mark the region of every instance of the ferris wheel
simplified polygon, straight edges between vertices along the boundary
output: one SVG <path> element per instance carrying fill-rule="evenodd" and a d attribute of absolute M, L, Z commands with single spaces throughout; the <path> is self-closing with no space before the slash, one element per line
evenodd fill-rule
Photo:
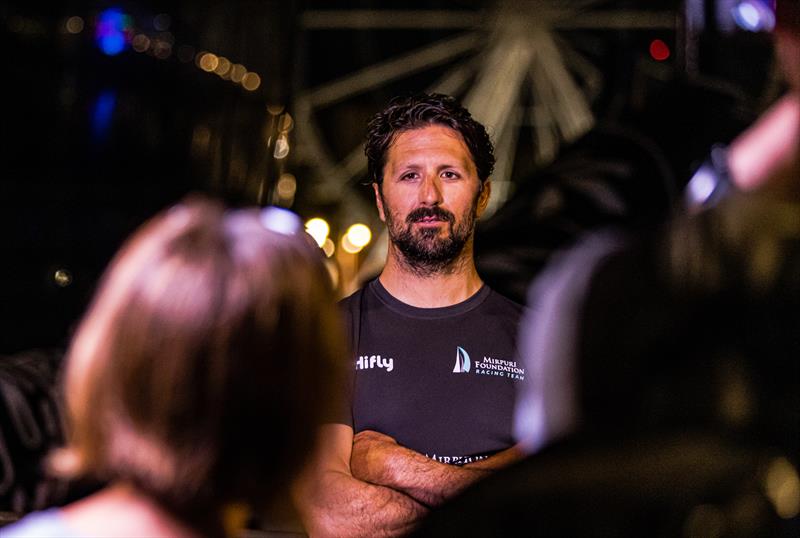
<path fill-rule="evenodd" d="M 361 139 L 343 154 L 332 149 L 342 143 L 324 130 L 319 118 L 320 112 L 373 92 L 387 93 L 385 89 L 426 71 L 434 81 L 416 89 L 456 96 L 480 123 L 486 126 L 495 144 L 497 161 L 492 178 L 492 199 L 485 215 L 489 217 L 513 195 L 522 170 L 545 166 L 555 159 L 563 145 L 584 136 L 596 123 L 593 106 L 607 84 L 607 76 L 592 54 L 574 44 L 571 39 L 577 34 L 611 35 L 622 30 L 674 33 L 676 25 L 676 9 L 620 8 L 620 3 L 603 0 L 502 0 L 470 10 L 310 10 L 300 13 L 300 25 L 306 35 L 325 32 L 330 38 L 351 32 L 379 34 L 385 32 L 401 41 L 404 33 L 424 32 L 434 39 L 372 63 L 366 64 L 333 79 L 300 90 L 295 97 L 296 140 L 295 158 L 310 169 L 315 181 L 311 197 L 324 203 L 338 205 L 340 215 L 365 221 L 376 218 L 373 207 L 357 188 L 367 168 Z M 365 272 L 373 272 L 383 261 L 382 241 L 377 241 L 365 265 Z"/>
<path fill-rule="evenodd" d="M 601 0 L 504 0 L 478 10 L 312 10 L 301 13 L 301 25 L 307 32 L 328 31 L 442 30 L 446 37 L 372 65 L 366 65 L 337 79 L 303 90 L 295 98 L 296 123 L 306 127 L 297 131 L 298 150 L 322 180 L 319 194 L 326 198 L 345 198 L 353 179 L 367 169 L 362 147 L 358 144 L 344 159 L 334 156 L 318 125 L 316 111 L 387 85 L 425 70 L 436 70 L 440 78 L 424 90 L 455 95 L 491 133 L 497 150 L 497 163 L 493 177 L 493 200 L 489 209 L 490 214 L 510 197 L 520 130 L 527 127 L 534 131 L 535 144 L 527 150 L 533 162 L 540 166 L 554 160 L 561 143 L 576 140 L 594 125 L 592 103 L 603 90 L 605 75 L 588 57 L 571 44 L 564 34 L 571 31 L 675 30 L 676 16 L 675 10 L 618 9 Z"/>

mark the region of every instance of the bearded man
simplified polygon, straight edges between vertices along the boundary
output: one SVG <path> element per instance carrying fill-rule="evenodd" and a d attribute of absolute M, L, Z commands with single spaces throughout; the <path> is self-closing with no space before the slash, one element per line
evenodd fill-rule
<path fill-rule="evenodd" d="M 526 376 L 515 350 L 517 326 L 523 307 L 499 295 L 482 282 L 473 259 L 474 224 L 486 209 L 491 191 L 490 176 L 494 163 L 493 148 L 485 128 L 449 96 L 422 94 L 394 100 L 370 122 L 365 149 L 380 218 L 386 223 L 389 239 L 388 255 L 381 275 L 342 302 L 351 337 L 354 376 L 348 417 L 323 427 L 323 453 L 311 473 L 299 502 L 306 528 L 312 536 L 392 536 L 407 533 L 422 515 L 473 482 L 520 458 L 511 432 L 515 391 Z"/>

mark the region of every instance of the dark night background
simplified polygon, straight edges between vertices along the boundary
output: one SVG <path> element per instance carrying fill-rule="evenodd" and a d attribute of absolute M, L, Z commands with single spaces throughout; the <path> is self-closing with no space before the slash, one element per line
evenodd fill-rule
<path fill-rule="evenodd" d="M 359 69 L 458 33 L 452 29 L 310 29 L 302 24 L 304 13 L 326 9 L 388 10 L 409 8 L 482 12 L 489 2 L 369 2 L 356 2 L 78 2 L 5 2 L 0 9 L 0 32 L 4 89 L 0 185 L 2 245 L 0 353 L 64 345 L 114 251 L 131 231 L 152 214 L 191 191 L 206 192 L 236 205 L 272 203 L 278 174 L 290 171 L 298 180 L 297 193 L 285 204 L 305 218 L 318 214 L 330 215 L 334 228 L 345 219 L 346 203 L 320 194 L 314 153 L 300 147 L 279 163 L 272 155 L 276 117 L 268 109 L 292 112 L 298 95 Z M 656 2 L 598 2 L 600 10 L 636 9 L 675 13 L 677 30 L 567 30 L 561 34 L 605 75 L 603 90 L 591 102 L 599 128 L 572 146 L 565 144 L 555 162 L 547 167 L 535 165 L 526 151 L 536 140 L 523 128 L 514 167 L 515 195 L 479 228 L 476 244 L 479 266 L 488 282 L 517 299 L 549 254 L 587 228 L 610 223 L 639 227 L 657 223 L 712 143 L 729 141 L 779 93 L 781 84 L 772 77 L 771 51 L 762 36 L 740 36 L 704 49 L 701 80 L 687 80 L 680 52 L 680 4 L 664 0 Z M 314 111 L 315 122 L 332 158 L 342 160 L 362 141 L 365 123 L 393 94 L 426 88 L 447 64 L 395 80 Z M 93 21 L 109 6 L 126 12 L 137 31 L 170 42 L 171 54 L 164 58 L 128 49 L 115 56 L 103 55 L 93 35 Z M 262 74 L 262 85 L 253 92 L 197 68 L 192 56 L 203 50 L 226 56 Z M 577 175 L 604 187 L 619 203 L 613 211 L 607 200 L 569 185 Z M 365 204 L 371 203 L 362 177 L 352 177 L 342 188 Z M 665 41 L 674 53 L 666 62 L 651 58 L 647 47 L 656 37 Z M 86 24 L 82 32 L 70 35 L 63 27 L 70 16 L 80 16 Z M 154 27 L 155 15 L 169 13 L 169 26 L 165 31 Z M 72 281 L 63 287 L 52 277 L 58 269 L 68 271 Z M 305 125 L 298 122 L 289 133 L 292 145 Z"/>

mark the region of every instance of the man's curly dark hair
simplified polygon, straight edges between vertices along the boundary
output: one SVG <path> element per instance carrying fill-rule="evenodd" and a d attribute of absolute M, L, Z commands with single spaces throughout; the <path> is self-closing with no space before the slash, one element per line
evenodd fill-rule
<path fill-rule="evenodd" d="M 483 125 L 476 121 L 466 109 L 449 96 L 441 94 L 418 93 L 410 96 L 401 96 L 393 98 L 385 109 L 375 115 L 368 125 L 365 150 L 368 161 L 368 177 L 371 182 L 382 184 L 387 152 L 397 136 L 402 132 L 432 125 L 442 125 L 452 129 L 460 134 L 471 154 L 481 182 L 485 182 L 491 174 L 495 163 L 492 143 Z"/>

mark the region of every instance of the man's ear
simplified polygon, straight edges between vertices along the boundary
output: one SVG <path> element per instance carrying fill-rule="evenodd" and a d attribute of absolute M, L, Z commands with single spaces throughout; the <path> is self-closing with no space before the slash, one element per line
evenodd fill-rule
<path fill-rule="evenodd" d="M 491 191 L 491 180 L 487 179 L 483 184 L 482 190 L 480 192 L 476 210 L 476 215 L 479 219 L 487 208 L 490 197 Z"/>
<path fill-rule="evenodd" d="M 380 185 L 376 182 L 373 182 L 372 184 L 374 191 L 376 200 L 376 204 L 379 214 L 381 221 L 385 222 L 385 215 Z"/>

